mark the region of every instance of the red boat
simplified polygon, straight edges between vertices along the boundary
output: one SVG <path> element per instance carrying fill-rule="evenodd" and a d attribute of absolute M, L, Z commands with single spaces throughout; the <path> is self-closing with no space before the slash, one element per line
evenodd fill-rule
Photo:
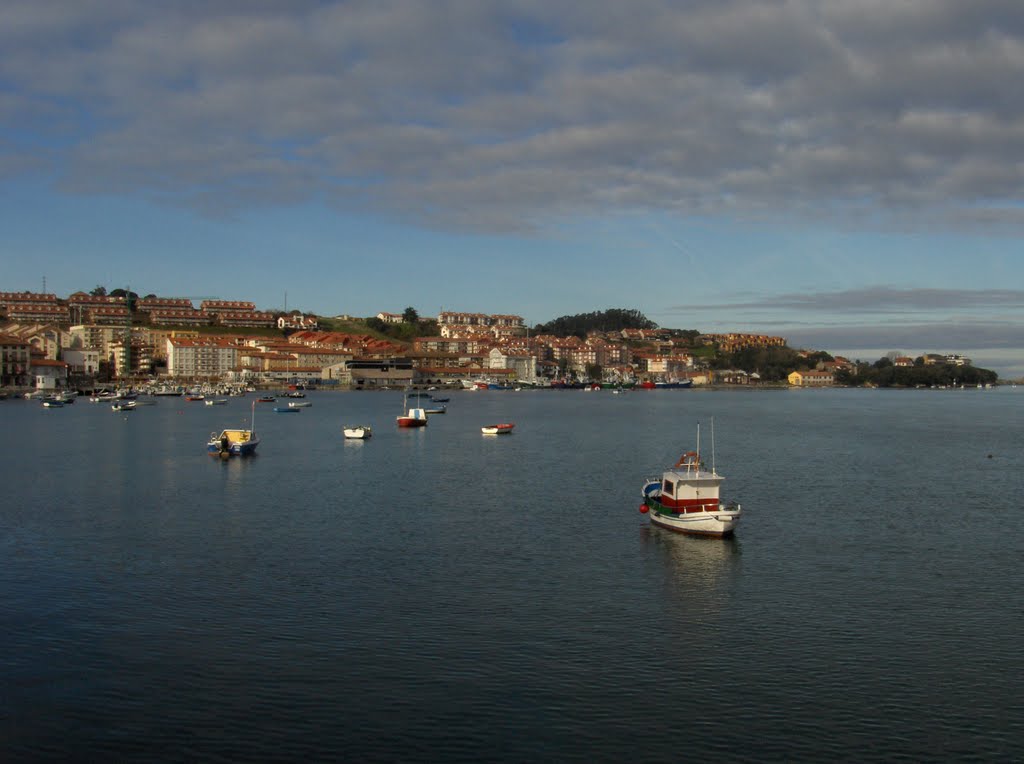
<path fill-rule="evenodd" d="M 406 428 L 427 426 L 427 414 L 425 409 L 419 407 L 413 408 L 407 408 L 407 398 L 403 395 L 403 409 L 406 413 L 396 417 L 397 426 Z"/>
<path fill-rule="evenodd" d="M 481 428 L 482 434 L 507 434 L 511 433 L 515 425 L 512 423 L 501 423 L 499 424 L 494 424 L 485 426 Z"/>

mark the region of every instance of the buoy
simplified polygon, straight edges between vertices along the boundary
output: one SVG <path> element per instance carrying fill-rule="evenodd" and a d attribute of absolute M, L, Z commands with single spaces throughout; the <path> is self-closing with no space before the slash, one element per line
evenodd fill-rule
<path fill-rule="evenodd" d="M 644 503 L 638 506 L 640 507 L 638 508 L 640 513 L 647 513 L 649 510 L 648 504 Z"/>

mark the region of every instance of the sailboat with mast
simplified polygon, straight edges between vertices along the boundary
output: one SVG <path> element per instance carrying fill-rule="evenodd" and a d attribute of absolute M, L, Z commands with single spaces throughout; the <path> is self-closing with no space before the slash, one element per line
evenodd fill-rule
<path fill-rule="evenodd" d="M 664 471 L 661 477 L 647 479 L 642 488 L 643 503 L 639 507 L 640 513 L 649 513 L 650 520 L 656 526 L 684 534 L 722 537 L 732 535 L 742 513 L 739 503 L 722 503 L 718 490 L 725 478 L 717 472 L 714 461 L 714 430 L 712 422 L 711 470 L 707 469 L 700 456 L 700 426 L 697 427 L 697 449 L 683 453 L 672 467 Z"/>
<path fill-rule="evenodd" d="M 428 418 L 425 409 L 420 406 L 416 406 L 412 408 L 408 408 L 408 393 L 403 394 L 403 414 L 396 417 L 397 426 L 403 428 L 421 427 L 427 425 Z"/>

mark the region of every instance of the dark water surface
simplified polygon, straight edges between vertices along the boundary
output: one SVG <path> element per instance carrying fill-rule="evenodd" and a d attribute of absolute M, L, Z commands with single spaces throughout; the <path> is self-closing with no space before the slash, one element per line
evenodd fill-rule
<path fill-rule="evenodd" d="M 621 396 L 569 391 L 455 393 L 448 412 L 420 431 L 395 429 L 398 393 L 312 393 L 313 407 L 286 417 L 258 407 L 259 455 L 222 464 L 203 452 L 209 432 L 248 421 L 251 398 L 212 408 L 171 398 L 126 415 L 83 399 L 60 411 L 17 400 L 0 403 L 0 734 L 4 760 L 192 760 L 505 761 L 1024 760 L 1024 546 L 1022 520 L 1024 389 L 979 391 L 640 391 Z M 745 513 L 734 540 L 690 539 L 652 528 L 638 510 L 640 484 L 692 446 L 698 420 L 707 449 L 712 416 L 724 496 L 742 501 Z M 342 423 L 371 423 L 376 435 L 367 443 L 342 440 Z M 513 436 L 483 437 L 480 425 L 514 420 Z"/>

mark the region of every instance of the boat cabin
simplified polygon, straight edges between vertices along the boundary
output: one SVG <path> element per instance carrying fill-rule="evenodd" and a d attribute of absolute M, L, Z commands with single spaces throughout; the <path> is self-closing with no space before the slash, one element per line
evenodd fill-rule
<path fill-rule="evenodd" d="M 694 471 L 669 470 L 664 473 L 662 481 L 660 503 L 668 510 L 678 513 L 708 512 L 719 511 L 719 488 L 724 479 L 720 476 L 707 472 L 701 472 L 699 477 Z"/>

